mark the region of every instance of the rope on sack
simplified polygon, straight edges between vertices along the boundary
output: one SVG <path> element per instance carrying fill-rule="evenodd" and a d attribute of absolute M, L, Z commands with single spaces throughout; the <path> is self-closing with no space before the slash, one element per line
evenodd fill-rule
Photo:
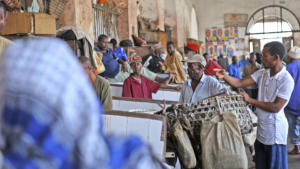
<path fill-rule="evenodd" d="M 220 112 L 218 112 L 220 117 L 220 121 L 223 121 L 223 111 L 220 105 L 220 101 L 219 96 L 216 96 L 217 107 L 219 111 Z"/>

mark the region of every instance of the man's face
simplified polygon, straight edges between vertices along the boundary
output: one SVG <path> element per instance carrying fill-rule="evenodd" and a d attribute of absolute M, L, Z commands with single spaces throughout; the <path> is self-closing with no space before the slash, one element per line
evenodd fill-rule
<path fill-rule="evenodd" d="M 242 55 L 242 60 L 246 60 L 246 56 L 244 55 Z"/>
<path fill-rule="evenodd" d="M 232 60 L 234 64 L 237 64 L 237 57 L 233 57 Z"/>
<path fill-rule="evenodd" d="M 142 65 L 140 62 L 134 62 L 130 64 L 130 65 L 132 69 L 134 74 L 135 73 L 140 74 L 141 73 Z"/>
<path fill-rule="evenodd" d="M 250 57 L 250 63 L 255 63 L 256 61 L 256 55 L 254 54 L 253 53 Z"/>
<path fill-rule="evenodd" d="M 175 50 L 174 46 L 172 45 L 174 44 L 171 44 L 167 46 L 167 50 L 169 54 L 172 54 Z"/>
<path fill-rule="evenodd" d="M 88 76 L 89 76 L 89 77 L 91 81 L 91 75 L 95 73 L 93 72 L 91 66 L 87 66 L 87 65 L 81 63 L 82 66 Z"/>
<path fill-rule="evenodd" d="M 159 56 L 163 53 L 163 49 L 160 47 L 161 48 L 156 48 L 155 51 L 154 51 L 157 56 Z"/>
<path fill-rule="evenodd" d="M 203 58 L 205 58 L 207 63 L 208 63 L 209 59 L 209 55 L 207 54 L 203 56 L 205 57 Z"/>
<path fill-rule="evenodd" d="M 194 80 L 198 80 L 202 77 L 203 71 L 203 67 L 199 64 L 201 63 L 188 63 L 188 73 L 191 79 Z"/>
<path fill-rule="evenodd" d="M 274 56 L 271 55 L 269 51 L 269 48 L 268 47 L 264 47 L 263 49 L 261 61 L 262 61 L 263 65 L 266 69 L 269 68 L 271 68 L 275 66 L 276 64 L 276 62 L 278 58 Z"/>
<path fill-rule="evenodd" d="M 108 48 L 108 44 L 109 42 L 108 38 L 103 38 L 102 40 L 98 41 L 98 47 L 102 50 L 106 50 Z"/>
<path fill-rule="evenodd" d="M 0 31 L 1 33 L 3 29 L 6 24 L 6 23 L 5 9 L 4 8 L 0 6 Z"/>

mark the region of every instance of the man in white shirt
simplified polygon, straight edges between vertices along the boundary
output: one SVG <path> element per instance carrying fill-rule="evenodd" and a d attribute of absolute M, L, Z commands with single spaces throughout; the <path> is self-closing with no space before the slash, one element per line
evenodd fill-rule
<path fill-rule="evenodd" d="M 228 93 L 225 91 L 227 91 L 223 84 L 222 84 L 215 78 L 211 76 L 205 75 L 204 70 L 205 67 L 207 63 L 204 57 L 198 54 L 196 54 L 187 60 L 188 66 L 188 73 L 190 78 L 184 83 L 182 87 L 180 96 L 179 103 L 183 104 L 184 103 L 192 103 L 197 102 L 206 98 L 217 95 Z"/>
<path fill-rule="evenodd" d="M 257 107 L 256 112 L 258 119 L 257 139 L 255 143 L 255 150 L 256 156 L 255 161 L 256 165 L 256 169 L 288 169 L 287 152 L 287 147 L 288 123 L 284 113 L 284 109 L 290 99 L 294 86 L 294 82 L 291 76 L 282 64 L 282 59 L 286 54 L 285 49 L 282 43 L 274 41 L 266 44 L 263 49 L 262 63 L 265 68 L 257 71 L 249 77 L 241 79 L 237 79 L 226 74 L 224 70 L 216 70 L 218 79 L 223 79 L 231 85 L 235 87 L 245 87 L 254 84 L 258 84 L 258 100 L 249 97 L 245 92 L 239 93 L 244 96 L 245 101 Z"/>

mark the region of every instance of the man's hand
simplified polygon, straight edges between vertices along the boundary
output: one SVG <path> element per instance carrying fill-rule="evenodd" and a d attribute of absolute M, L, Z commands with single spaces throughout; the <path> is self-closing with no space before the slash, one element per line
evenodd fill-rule
<path fill-rule="evenodd" d="M 167 85 L 173 81 L 174 81 L 175 78 L 173 74 L 170 74 L 170 75 L 165 82 L 166 86 Z"/>
<path fill-rule="evenodd" d="M 123 72 L 127 72 L 128 70 L 126 62 L 123 62 L 122 65 L 122 70 Z"/>
<path fill-rule="evenodd" d="M 216 72 L 216 76 L 220 81 L 220 79 L 224 79 L 225 75 L 226 75 L 226 71 L 223 69 L 214 69 L 212 70 Z"/>
<path fill-rule="evenodd" d="M 179 86 L 175 86 L 174 89 L 178 91 L 180 91 L 182 87 L 181 85 L 177 85 Z"/>
<path fill-rule="evenodd" d="M 247 93 L 245 92 L 239 92 L 238 94 L 242 95 L 244 97 L 244 101 L 247 102 L 249 102 L 250 98 L 251 99 Z"/>

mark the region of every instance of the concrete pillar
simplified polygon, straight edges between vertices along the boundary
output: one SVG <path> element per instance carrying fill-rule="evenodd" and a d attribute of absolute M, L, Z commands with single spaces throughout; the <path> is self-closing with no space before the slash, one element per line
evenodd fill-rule
<path fill-rule="evenodd" d="M 137 16 L 137 4 L 136 0 L 128 0 L 128 9 L 131 9 L 128 12 L 128 20 L 129 32 L 129 36 L 130 38 L 132 34 L 137 35 L 138 35 Z"/>
<path fill-rule="evenodd" d="M 177 38 L 177 48 L 181 48 L 184 47 L 185 40 L 184 37 L 184 27 L 183 22 L 184 24 L 183 14 L 182 9 L 183 11 L 183 6 L 181 5 L 183 5 L 181 0 L 176 0 L 176 20 L 177 24 L 176 28 Z"/>
<path fill-rule="evenodd" d="M 119 14 L 118 21 L 118 25 L 119 39 L 122 40 L 131 38 L 129 36 L 129 21 L 128 5 L 128 1 L 130 0 L 120 0 L 120 1 L 117 7 Z"/>
<path fill-rule="evenodd" d="M 137 16 L 137 1 L 135 0 L 119 0 L 117 4 L 117 8 L 120 15 L 119 14 L 118 21 L 118 25 L 119 39 L 122 40 L 127 39 L 131 39 L 131 35 L 133 34 L 137 35 L 138 31 Z"/>
<path fill-rule="evenodd" d="M 157 9 L 158 23 L 157 27 L 162 31 L 166 30 L 165 29 L 165 25 L 164 27 L 165 23 L 165 19 L 164 6 L 164 1 L 162 0 L 157 0 Z"/>
<path fill-rule="evenodd" d="M 65 6 L 65 8 L 61 16 L 60 21 L 60 25 L 61 27 L 68 26 L 73 26 L 83 30 L 83 31 L 87 32 L 91 39 L 94 40 L 93 14 L 92 1 L 90 0 L 68 0 Z"/>

